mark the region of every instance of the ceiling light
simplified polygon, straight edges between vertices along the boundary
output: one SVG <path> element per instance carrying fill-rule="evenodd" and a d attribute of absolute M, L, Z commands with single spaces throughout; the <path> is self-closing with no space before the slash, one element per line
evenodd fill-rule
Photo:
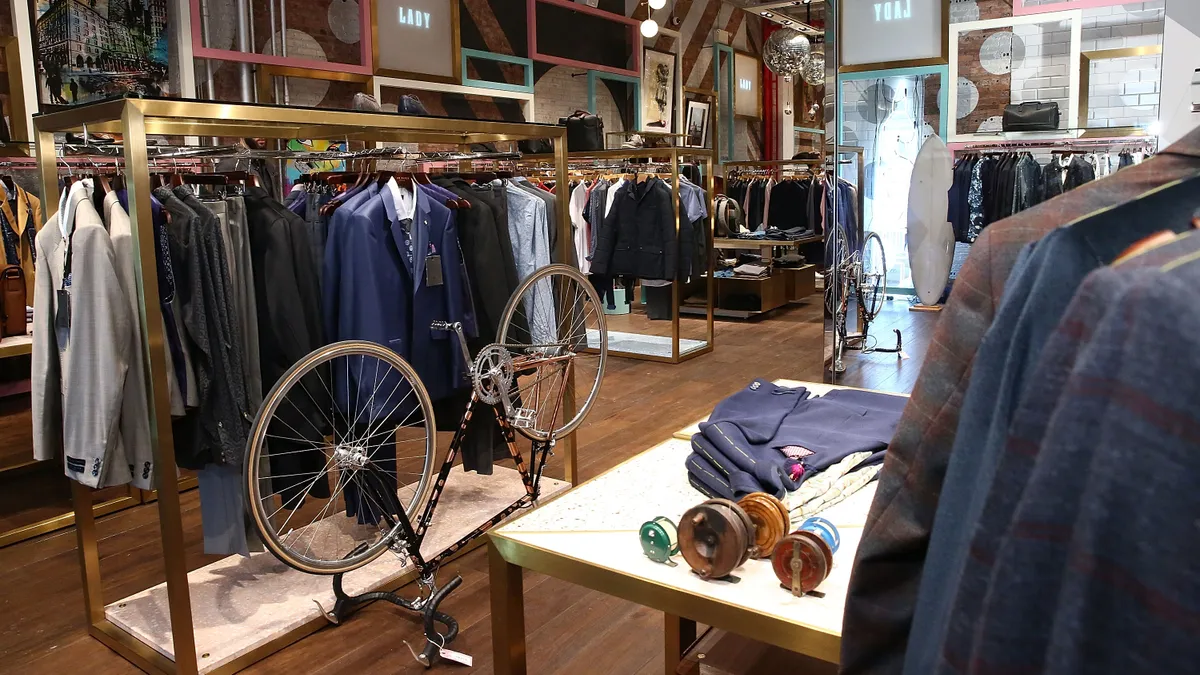
<path fill-rule="evenodd" d="M 770 12 L 765 11 L 761 12 L 761 16 L 768 18 L 772 18 L 774 15 Z"/>
<path fill-rule="evenodd" d="M 666 5 L 666 0 L 648 0 L 648 4 L 650 8 L 655 10 L 662 9 Z"/>
<path fill-rule="evenodd" d="M 640 24 L 640 31 L 643 36 L 647 38 L 651 38 L 657 35 L 659 31 L 659 25 L 653 19 L 647 19 Z"/>

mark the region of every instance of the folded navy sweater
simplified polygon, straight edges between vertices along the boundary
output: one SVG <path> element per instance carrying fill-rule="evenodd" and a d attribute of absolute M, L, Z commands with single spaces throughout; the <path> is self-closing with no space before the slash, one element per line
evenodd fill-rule
<path fill-rule="evenodd" d="M 751 492 L 762 491 L 779 497 L 798 488 L 804 480 L 856 452 L 870 451 L 874 453 L 856 468 L 880 462 L 894 432 L 907 399 L 903 397 L 850 389 L 837 389 L 819 397 L 810 397 L 807 389 L 783 387 L 758 379 L 742 390 L 722 401 L 692 439 L 693 452 L 686 463 L 690 477 L 715 492 L 734 500 Z"/>

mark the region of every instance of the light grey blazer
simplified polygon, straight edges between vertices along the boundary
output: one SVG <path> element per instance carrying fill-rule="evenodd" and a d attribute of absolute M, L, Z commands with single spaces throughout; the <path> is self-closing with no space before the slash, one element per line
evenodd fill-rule
<path fill-rule="evenodd" d="M 32 365 L 32 403 L 34 454 L 36 459 L 51 460 L 62 450 L 67 476 L 93 488 L 130 483 L 133 475 L 120 434 L 126 381 L 130 368 L 134 321 L 123 288 L 112 241 L 90 199 L 90 181 L 78 181 L 67 194 L 63 208 L 38 232 Z M 62 337 L 56 333 L 55 316 L 59 310 L 58 289 L 64 289 L 64 264 L 68 242 L 59 224 L 59 216 L 75 213 L 69 224 L 71 256 L 69 330 Z"/>

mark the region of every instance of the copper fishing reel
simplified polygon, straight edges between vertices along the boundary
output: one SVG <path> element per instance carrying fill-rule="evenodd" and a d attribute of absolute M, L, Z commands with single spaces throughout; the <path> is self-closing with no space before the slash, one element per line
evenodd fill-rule
<path fill-rule="evenodd" d="M 705 579 L 719 579 L 725 577 L 748 560 L 754 541 L 754 525 L 750 517 L 738 504 L 726 499 L 710 499 L 686 511 L 679 524 L 679 540 L 680 550 L 685 560 L 695 573 Z"/>
<path fill-rule="evenodd" d="M 780 500 L 769 494 L 761 492 L 757 492 L 744 496 L 738 503 L 749 517 L 754 526 L 754 535 L 750 555 L 755 558 L 765 558 L 770 556 L 778 543 L 790 530 L 790 516 L 787 508 Z"/>
<path fill-rule="evenodd" d="M 794 595 L 799 596 L 812 592 L 829 576 L 833 566 L 833 556 L 840 544 L 840 535 L 833 524 L 822 518 L 809 518 L 794 532 L 784 537 L 775 547 L 772 557 L 772 567 L 781 584 Z"/>

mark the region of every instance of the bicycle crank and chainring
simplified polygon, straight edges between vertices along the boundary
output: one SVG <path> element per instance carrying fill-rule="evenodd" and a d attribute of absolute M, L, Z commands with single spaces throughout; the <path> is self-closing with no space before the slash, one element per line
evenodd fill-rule
<path fill-rule="evenodd" d="M 497 405 L 504 401 L 514 385 L 515 372 L 511 356 L 506 348 L 497 344 L 492 344 L 482 348 L 475 361 L 472 375 L 475 392 L 482 402 L 489 405 Z"/>

